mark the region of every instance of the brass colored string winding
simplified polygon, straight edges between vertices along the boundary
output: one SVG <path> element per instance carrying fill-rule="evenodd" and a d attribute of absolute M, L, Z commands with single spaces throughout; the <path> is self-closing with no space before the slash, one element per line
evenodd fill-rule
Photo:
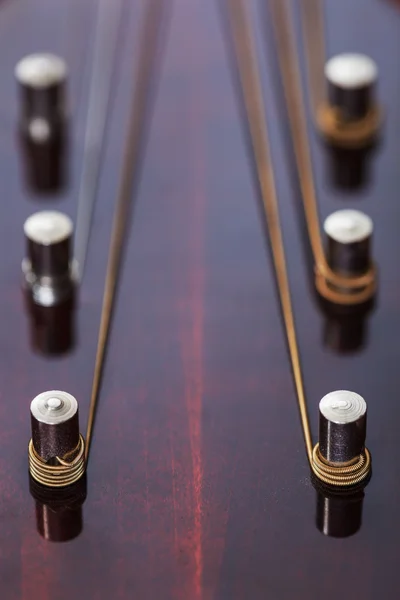
<path fill-rule="evenodd" d="M 50 487 L 62 487 L 73 484 L 81 478 L 85 471 L 86 464 L 85 457 L 85 443 L 81 434 L 80 436 L 78 446 L 73 452 L 71 452 L 69 457 L 65 456 L 62 458 L 56 457 L 56 465 L 46 463 L 37 453 L 33 445 L 33 441 L 31 440 L 28 447 L 29 469 L 32 476 L 36 481 L 45 486 Z"/>
<path fill-rule="evenodd" d="M 344 486 L 355 485 L 366 479 L 370 472 L 371 464 L 371 458 L 367 447 L 362 454 L 349 464 L 333 465 L 327 462 L 320 453 L 318 442 L 313 449 L 311 467 L 314 474 L 322 481 L 327 484 L 337 486 Z"/>
<path fill-rule="evenodd" d="M 365 116 L 365 117 L 354 122 L 344 122 L 337 108 L 328 104 L 327 102 L 323 102 L 317 109 L 316 116 L 317 125 L 324 136 L 331 142 L 343 148 L 348 148 L 355 149 L 363 147 L 374 139 L 382 121 L 382 114 L 379 106 L 374 106 Z"/>
<path fill-rule="evenodd" d="M 376 287 L 375 278 L 376 270 L 372 267 L 362 277 L 343 277 L 332 271 L 327 263 L 320 233 L 318 209 L 308 137 L 306 117 L 293 34 L 294 30 L 286 0 L 270 0 L 271 10 L 285 95 L 294 150 L 307 225 L 309 237 L 315 263 L 317 288 L 328 299 L 338 304 L 353 305 L 359 304 L 371 298 L 375 292 Z M 327 285 L 321 285 L 321 278 L 325 279 Z M 315 89 L 312 96 L 318 96 Z"/>
<path fill-rule="evenodd" d="M 233 40 L 239 77 L 241 85 L 251 139 L 255 165 L 271 244 L 272 253 L 289 352 L 307 455 L 311 469 L 320 480 L 335 486 L 350 486 L 359 482 L 367 476 L 370 468 L 370 456 L 367 450 L 358 458 L 356 463 L 349 465 L 339 465 L 336 471 L 334 466 L 323 463 L 318 451 L 318 445 L 313 449 L 299 352 L 283 243 L 277 198 L 272 165 L 266 118 L 264 114 L 264 105 L 257 58 L 253 43 L 251 26 L 246 9 L 245 0 L 228 0 L 229 17 Z"/>

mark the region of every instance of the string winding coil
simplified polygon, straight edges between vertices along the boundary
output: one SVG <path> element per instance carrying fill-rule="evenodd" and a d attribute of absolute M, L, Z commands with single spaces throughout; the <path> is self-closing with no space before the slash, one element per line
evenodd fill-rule
<path fill-rule="evenodd" d="M 331 143 L 344 148 L 359 149 L 364 147 L 373 141 L 382 124 L 382 111 L 377 105 L 373 106 L 364 117 L 353 122 L 344 121 L 341 117 L 340 112 L 337 107 L 333 106 L 326 102 L 321 103 L 316 112 L 316 121 L 319 129 L 324 137 L 326 137 Z"/>
<path fill-rule="evenodd" d="M 54 460 L 57 464 L 50 464 L 42 459 L 37 453 L 31 440 L 28 447 L 29 463 L 29 470 L 33 478 L 38 482 L 45 486 L 52 487 L 63 487 L 75 483 L 81 478 L 85 471 L 86 466 L 85 455 L 85 442 L 83 436 L 80 435 L 78 446 L 69 455 L 62 458 L 57 456 Z"/>
<path fill-rule="evenodd" d="M 353 486 L 365 480 L 370 473 L 371 465 L 371 457 L 367 448 L 357 457 L 351 461 L 344 463 L 333 464 L 325 460 L 321 455 L 319 448 L 319 442 L 314 446 L 312 454 L 311 467 L 314 474 L 320 481 L 332 486 Z"/>
<path fill-rule="evenodd" d="M 368 301 L 374 296 L 377 288 L 376 279 L 376 268 L 373 264 L 366 273 L 358 277 L 343 277 L 338 275 L 329 268 L 324 261 L 316 264 L 315 269 L 315 283 L 318 293 L 327 300 L 336 304 L 345 305 L 358 305 Z"/>

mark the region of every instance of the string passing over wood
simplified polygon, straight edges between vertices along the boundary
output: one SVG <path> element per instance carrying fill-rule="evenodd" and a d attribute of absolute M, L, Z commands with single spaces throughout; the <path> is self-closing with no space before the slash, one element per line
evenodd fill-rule
<path fill-rule="evenodd" d="M 326 99 L 324 74 L 324 70 L 326 55 L 326 50 L 324 20 L 323 9 L 321 0 L 300 0 L 300 7 L 302 19 L 303 36 L 306 54 L 306 60 L 308 75 L 309 89 L 309 93 L 313 114 L 316 115 L 319 108 Z"/>
<path fill-rule="evenodd" d="M 122 19 L 124 0 L 99 0 L 97 14 L 96 35 L 94 45 L 93 65 L 91 75 L 83 158 L 83 164 L 80 185 L 78 205 L 77 226 L 74 247 L 74 255 L 77 267 L 77 276 L 79 281 L 82 279 L 86 261 L 93 211 L 96 198 L 97 189 L 108 114 L 117 52 L 118 42 L 118 35 Z"/>
<path fill-rule="evenodd" d="M 269 234 L 280 299 L 289 351 L 307 454 L 310 464 L 312 460 L 312 443 L 297 338 L 287 271 L 285 254 L 281 230 L 276 190 L 272 165 L 266 120 L 264 114 L 264 106 L 256 54 L 253 42 L 252 32 L 245 4 L 242 0 L 229 0 L 229 15 L 238 69 L 251 138 L 257 175 Z"/>
<path fill-rule="evenodd" d="M 319 443 L 313 448 L 298 345 L 281 228 L 266 119 L 264 115 L 264 105 L 256 52 L 254 47 L 252 31 L 244 0 L 229 0 L 229 15 L 239 75 L 244 101 L 255 165 L 270 241 L 285 329 L 307 455 L 312 472 L 321 481 L 329 485 L 346 487 L 360 483 L 368 477 L 371 463 L 369 452 L 365 448 L 350 461 L 336 464 L 325 460 L 319 451 Z"/>
<path fill-rule="evenodd" d="M 319 217 L 312 163 L 308 137 L 307 125 L 297 57 L 294 41 L 294 28 L 291 21 L 290 12 L 286 0 L 270 0 L 272 19 L 275 31 L 276 41 L 291 134 L 309 237 L 315 264 L 315 279 L 316 287 L 320 294 L 328 300 L 336 304 L 349 305 L 356 305 L 366 302 L 374 295 L 376 288 L 376 270 L 373 265 L 362 275 L 350 277 L 340 275 L 331 269 L 326 259 L 320 233 Z"/>
<path fill-rule="evenodd" d="M 126 138 L 123 163 L 112 228 L 102 307 L 89 413 L 86 437 L 86 461 L 89 454 L 97 403 L 100 387 L 117 283 L 119 274 L 121 258 L 126 231 L 131 209 L 133 184 L 138 172 L 138 162 L 145 121 L 146 107 L 148 103 L 150 88 L 157 51 L 157 47 L 164 9 L 165 0 L 147 0 L 145 6 L 144 24 L 140 29 L 139 53 L 138 60 L 133 67 L 133 92 Z"/>

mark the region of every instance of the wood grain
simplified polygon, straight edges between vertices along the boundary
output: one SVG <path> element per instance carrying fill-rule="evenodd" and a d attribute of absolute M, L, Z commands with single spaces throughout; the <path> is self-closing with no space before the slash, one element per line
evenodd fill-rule
<path fill-rule="evenodd" d="M 400 15 L 390 4 L 369 0 L 326 2 L 329 54 L 352 49 L 373 55 L 380 69 L 379 93 L 387 114 L 383 141 L 372 160 L 370 186 L 353 195 L 328 187 L 326 155 L 311 129 L 313 156 L 322 217 L 341 207 L 358 207 L 375 219 L 374 254 L 380 270 L 379 300 L 367 323 L 367 344 L 357 354 L 341 355 L 323 345 L 324 317 L 307 280 L 307 265 L 297 207 L 300 200 L 291 171 L 282 134 L 284 122 L 271 56 L 262 41 L 266 27 L 256 3 L 252 4 L 257 25 L 282 216 L 312 428 L 316 435 L 318 399 L 333 389 L 348 388 L 363 394 L 369 404 L 368 445 L 373 455 L 374 475 L 366 490 L 361 531 L 345 540 L 323 536 L 315 525 L 316 493 L 311 485 L 273 277 L 256 196 L 217 3 L 212 0 L 175 0 L 118 296 L 92 448 L 82 535 L 67 543 L 50 543 L 38 535 L 27 473 L 30 401 L 39 391 L 62 388 L 79 398 L 83 431 L 86 424 L 113 207 L 120 169 L 130 90 L 129 77 L 143 2 L 131 2 L 125 32 L 92 237 L 77 313 L 78 343 L 72 354 L 50 360 L 33 353 L 29 343 L 28 324 L 20 288 L 20 265 L 24 250 L 22 223 L 32 211 L 51 205 L 75 217 L 81 164 L 94 3 L 88 0 L 8 2 L 0 6 L 0 128 L 0 171 L 3 201 L 0 206 L 1 280 L 0 381 L 0 581 L 3 600 L 65 600 L 76 596 L 99 600 L 114 598 L 215 600 L 361 597 L 395 599 L 400 591 L 397 562 L 399 532 L 397 463 L 399 459 L 398 344 L 400 329 L 398 158 L 400 133 L 398 56 L 400 49 Z M 71 106 L 73 110 L 73 162 L 71 186 L 62 197 L 43 200 L 28 196 L 20 178 L 20 163 L 15 140 L 16 92 L 12 68 L 23 54 L 43 48 L 64 54 L 71 65 Z"/>

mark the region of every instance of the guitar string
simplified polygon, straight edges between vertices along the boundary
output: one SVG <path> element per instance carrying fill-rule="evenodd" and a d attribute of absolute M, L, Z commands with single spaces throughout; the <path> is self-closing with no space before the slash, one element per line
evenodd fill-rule
<path fill-rule="evenodd" d="M 292 24 L 290 18 L 290 12 L 287 6 L 287 0 L 270 0 L 272 18 L 278 50 L 278 54 L 285 96 L 288 109 L 288 115 L 301 189 L 311 245 L 316 264 L 321 263 L 327 267 L 319 227 L 319 219 L 311 158 L 308 142 L 307 128 L 299 74 L 294 44 Z"/>
<path fill-rule="evenodd" d="M 243 0 L 229 0 L 228 6 L 237 64 L 252 145 L 254 159 L 270 240 L 279 296 L 284 323 L 297 399 L 307 456 L 312 471 L 317 478 L 330 486 L 341 487 L 353 486 L 366 480 L 370 474 L 371 458 L 367 448 L 350 463 L 338 465 L 330 464 L 320 455 L 318 442 L 313 449 L 299 352 L 286 263 L 273 170 L 266 118 L 264 114 L 264 104 L 256 51 L 253 41 L 251 23 Z"/>
<path fill-rule="evenodd" d="M 324 68 L 326 60 L 326 49 L 324 19 L 322 0 L 300 0 L 300 7 L 303 37 L 306 56 L 306 67 L 308 78 L 308 87 L 313 116 L 315 117 L 319 108 L 326 99 L 324 72 Z"/>
<path fill-rule="evenodd" d="M 126 228 L 129 219 L 133 184 L 138 171 L 137 167 L 144 123 L 144 119 L 154 63 L 156 55 L 157 43 L 164 5 L 164 0 L 146 0 L 143 26 L 140 29 L 138 62 L 134 61 L 133 72 L 133 91 L 126 137 L 123 162 L 113 221 L 100 322 L 97 348 L 87 428 L 85 458 L 88 460 L 103 369 L 113 309 L 116 287 L 120 270 L 120 265 Z"/>
<path fill-rule="evenodd" d="M 264 105 L 256 53 L 253 42 L 250 22 L 243 0 L 228 0 L 229 14 L 238 68 L 251 138 L 256 169 L 266 221 L 269 232 L 272 252 L 278 286 L 278 291 L 281 305 L 297 397 L 308 460 L 312 465 L 312 441 L 299 352 L 287 270 L 285 253 L 281 230 L 277 196 L 272 165 L 266 118 L 264 114 Z"/>
<path fill-rule="evenodd" d="M 88 14 L 91 14 L 92 8 L 89 2 L 89 7 L 86 6 L 79 0 L 64 3 L 64 6 L 59 17 L 61 21 L 60 28 L 58 33 L 57 54 L 66 62 L 68 69 L 68 86 L 67 115 L 78 115 L 81 109 L 85 75 L 87 58 L 89 53 L 87 44 L 76 41 L 83 39 L 81 28 L 83 24 L 86 25 Z M 52 20 L 48 19 L 51 25 Z M 54 34 L 54 28 L 51 29 Z"/>
<path fill-rule="evenodd" d="M 332 291 L 326 282 L 338 284 L 342 278 L 326 268 L 327 266 L 320 235 L 318 213 L 305 110 L 296 51 L 294 43 L 294 29 L 287 0 L 269 0 L 272 7 L 272 18 L 278 52 L 278 56 L 292 135 L 292 142 L 295 155 L 307 224 L 316 267 L 316 287 L 321 291 L 321 280 L 325 288 L 325 297 L 345 305 L 347 295 Z M 319 451 L 319 443 L 313 448 L 310 462 L 313 473 L 320 480 L 329 485 L 344 487 L 353 486 L 366 480 L 370 476 L 371 458 L 368 449 L 364 448 L 360 455 L 355 459 L 352 465 L 341 466 L 328 464 Z M 304 34 L 312 34 L 311 26 L 319 27 L 321 31 L 315 33 L 315 44 L 309 41 L 306 52 L 308 60 L 309 83 L 313 88 L 310 94 L 315 109 L 323 99 L 323 93 L 320 86 L 323 81 L 322 76 L 323 71 L 319 62 L 324 55 L 322 11 L 312 20 L 310 14 L 304 10 L 302 14 Z M 343 287 L 349 291 L 355 290 L 360 281 L 364 282 L 365 288 L 356 292 L 353 296 L 357 302 L 368 300 L 375 291 L 375 269 L 373 265 L 362 278 L 353 278 Z M 315 0 L 311 4 L 306 0 L 302 0 L 317 10 L 322 6 Z M 311 59 L 313 52 L 319 52 L 319 59 Z"/>
<path fill-rule="evenodd" d="M 121 26 L 123 12 L 124 0 L 99 0 L 97 10 L 93 56 L 93 64 L 91 72 L 83 157 L 83 165 L 81 174 L 77 216 L 77 228 L 74 244 L 74 257 L 76 261 L 78 281 L 82 279 L 86 261 L 93 214 L 97 193 L 101 162 L 108 117 L 113 79 L 119 41 L 118 33 Z"/>
<path fill-rule="evenodd" d="M 336 289 L 342 288 L 351 294 L 336 292 L 325 286 L 333 301 L 342 304 L 353 304 L 360 303 L 370 298 L 375 288 L 375 270 L 373 266 L 364 275 L 353 277 L 343 277 L 331 270 L 326 259 L 320 232 L 318 206 L 308 136 L 307 123 L 294 38 L 294 29 L 289 8 L 286 0 L 270 0 L 271 12 L 286 103 L 292 140 L 309 238 L 315 262 L 316 275 L 334 285 Z M 317 80 L 318 72 L 313 79 Z"/>

